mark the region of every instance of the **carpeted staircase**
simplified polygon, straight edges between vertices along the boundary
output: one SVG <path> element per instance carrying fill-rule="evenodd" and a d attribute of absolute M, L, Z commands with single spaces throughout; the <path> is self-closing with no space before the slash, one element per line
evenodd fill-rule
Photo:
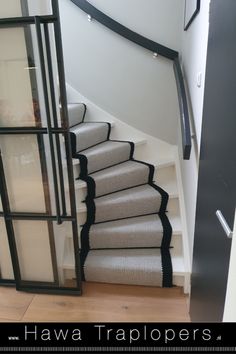
<path fill-rule="evenodd" d="M 87 196 L 85 202 L 87 206 L 87 220 L 81 230 L 81 252 L 82 274 L 83 279 L 87 281 L 153 286 L 172 287 L 172 268 L 170 252 L 170 245 L 172 233 L 172 229 L 166 214 L 166 209 L 168 201 L 168 194 L 162 189 L 153 183 L 154 166 L 134 159 L 134 142 L 110 140 L 111 124 L 104 122 L 84 122 L 85 112 L 79 116 L 70 106 L 69 115 L 73 158 L 80 159 L 80 178 L 87 183 Z"/>

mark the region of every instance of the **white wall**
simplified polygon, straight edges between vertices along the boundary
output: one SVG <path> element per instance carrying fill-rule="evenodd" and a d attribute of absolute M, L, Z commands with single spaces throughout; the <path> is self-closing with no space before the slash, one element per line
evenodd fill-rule
<path fill-rule="evenodd" d="M 181 49 L 181 31 L 183 8 L 183 1 L 181 0 L 176 1 L 170 0 L 150 0 L 146 1 L 142 0 L 120 0 L 116 1 L 106 0 L 89 0 L 90 3 L 120 23 L 134 31 L 144 36 L 178 51 Z"/>
<path fill-rule="evenodd" d="M 94 21 L 88 22 L 85 14 L 69 0 L 59 0 L 61 18 L 65 65 L 67 82 L 78 91 L 101 108 L 134 127 L 160 139 L 175 144 L 177 139 L 177 125 L 179 114 L 177 99 L 177 94 L 172 66 L 172 61 L 163 58 L 153 59 L 152 53 L 113 33 Z M 91 3 L 118 21 L 139 33 L 174 49 L 179 50 L 181 43 L 181 29 L 183 25 L 183 0 L 174 1 L 170 0 L 121 0 L 117 1 L 103 0 L 92 0 Z"/>
<path fill-rule="evenodd" d="M 229 270 L 227 289 L 223 320 L 225 322 L 236 322 L 236 300 L 235 302 L 236 296 L 236 212 L 235 215 L 235 219 L 233 237 L 231 251 Z"/>
<path fill-rule="evenodd" d="M 193 243 L 195 222 L 196 201 L 198 176 L 198 168 L 200 144 L 203 106 L 205 73 L 209 25 L 209 8 L 210 0 L 201 1 L 201 7 L 200 11 L 187 31 L 182 31 L 182 44 L 181 57 L 182 65 L 185 75 L 186 83 L 188 87 L 192 108 L 192 133 L 196 135 L 192 141 L 193 145 L 190 161 L 183 161 L 181 155 L 181 138 L 179 136 L 180 156 L 185 203 L 186 211 L 187 227 L 190 249 L 190 256 L 192 260 Z M 197 87 L 197 77 L 200 72 L 202 73 L 202 78 L 201 87 Z"/>

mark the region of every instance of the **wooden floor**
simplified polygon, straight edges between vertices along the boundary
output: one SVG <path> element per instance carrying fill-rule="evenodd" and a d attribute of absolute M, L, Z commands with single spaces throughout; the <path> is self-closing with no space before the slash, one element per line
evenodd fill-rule
<path fill-rule="evenodd" d="M 15 289 L 6 287 L 0 287 L 0 322 L 16 322 L 18 321 L 31 322 L 115 322 L 190 322 L 187 304 L 188 299 L 183 293 L 181 288 L 162 289 L 136 286 L 84 283 L 83 286 L 83 296 L 78 297 L 72 296 L 66 296 L 33 294 L 18 292 Z"/>

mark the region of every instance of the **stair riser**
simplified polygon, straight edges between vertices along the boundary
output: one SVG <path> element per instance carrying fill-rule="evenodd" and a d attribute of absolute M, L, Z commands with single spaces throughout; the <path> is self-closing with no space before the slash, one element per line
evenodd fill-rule
<path fill-rule="evenodd" d="M 75 153 L 89 148 L 93 145 L 96 145 L 107 140 L 105 139 L 107 139 L 110 129 L 109 125 L 105 123 L 93 123 L 91 124 L 85 123 L 81 125 L 80 124 L 80 129 L 77 127 L 72 128 L 71 131 L 72 150 L 72 154 L 77 154 Z M 87 129 L 90 125 L 91 129 Z"/>
<path fill-rule="evenodd" d="M 185 285 L 185 277 L 187 276 L 183 275 L 173 275 L 173 285 L 181 287 L 184 287 Z"/>
<path fill-rule="evenodd" d="M 173 285 L 175 286 L 184 287 L 185 285 L 185 275 L 173 275 Z M 74 269 L 64 269 L 64 278 L 67 279 L 75 279 L 75 273 Z"/>
<path fill-rule="evenodd" d="M 82 122 L 84 115 L 85 111 L 85 107 L 83 104 L 79 103 L 78 104 L 74 104 L 68 105 L 68 114 L 69 122 L 70 126 L 73 126 L 77 124 Z"/>
<path fill-rule="evenodd" d="M 95 223 L 100 222 L 104 222 L 112 220 L 116 220 L 125 218 L 138 216 L 143 215 L 153 214 L 159 212 L 161 205 L 161 197 L 158 192 L 157 193 L 154 189 L 152 195 L 150 192 L 145 196 L 141 193 L 136 200 L 132 195 L 128 197 L 127 202 L 114 195 L 115 197 L 108 202 L 102 199 L 107 197 L 98 198 L 95 202 L 95 206 L 96 210 L 95 215 Z"/>
<path fill-rule="evenodd" d="M 169 174 L 171 173 L 171 176 L 175 175 L 174 174 L 174 167 L 172 166 L 166 168 L 162 168 L 157 166 L 155 169 L 153 180 L 161 186 L 159 187 L 165 188 L 168 193 L 171 193 L 171 191 L 166 188 L 166 182 L 171 180 L 172 182 L 172 178 Z M 74 178 L 76 179 L 79 177 L 80 173 L 80 166 L 77 160 L 73 159 L 73 161 L 76 161 L 76 164 L 73 165 Z M 86 188 L 88 187 L 84 187 L 82 188 Z"/>
<path fill-rule="evenodd" d="M 171 197 L 173 196 L 177 196 L 178 194 L 177 189 L 178 191 L 176 180 L 175 166 L 170 166 L 170 167 L 162 168 L 156 168 L 156 171 L 154 179 L 155 183 L 165 190 Z"/>
<path fill-rule="evenodd" d="M 180 215 L 179 201 L 178 198 L 170 198 L 168 202 L 167 209 L 167 215 L 168 217 L 168 212 L 169 212 L 174 215 Z"/>
<path fill-rule="evenodd" d="M 75 184 L 75 191 L 76 199 L 79 203 L 80 200 L 81 202 L 84 201 L 87 196 L 87 185 L 83 186 L 76 186 Z M 109 190 L 110 193 L 117 192 L 123 189 L 124 188 L 117 188 L 115 191 L 114 189 L 111 191 Z M 138 186 L 142 184 L 143 181 L 142 180 L 136 184 L 133 184 L 132 187 Z M 148 182 L 148 178 L 146 178 L 146 182 Z M 102 196 L 103 194 L 99 195 L 97 196 Z M 106 192 L 104 195 L 107 194 Z"/>
<path fill-rule="evenodd" d="M 134 157 L 135 159 L 144 161 L 146 160 L 142 158 L 143 152 L 144 151 L 142 151 L 145 145 L 146 144 L 136 144 L 135 147 L 134 153 Z"/>
<path fill-rule="evenodd" d="M 75 185 L 75 190 L 76 200 L 78 205 L 79 201 L 83 202 L 86 199 L 87 195 L 87 186 L 80 187 L 76 187 Z M 176 205 L 171 202 L 170 203 L 171 199 L 174 199 L 171 195 L 169 201 L 170 204 L 168 204 L 168 210 L 170 205 L 171 210 L 177 210 Z M 120 189 L 115 190 L 115 192 L 121 191 L 120 190 Z M 172 206 L 173 204 L 173 208 Z"/>
<path fill-rule="evenodd" d="M 175 171 L 173 166 L 169 166 L 171 167 L 164 168 L 160 168 L 160 169 L 156 168 L 153 179 L 158 185 L 169 193 L 170 197 L 170 199 L 175 198 L 177 193 L 177 187 L 175 183 L 172 182 L 175 178 Z M 78 201 L 82 201 L 86 198 L 87 194 L 87 186 L 77 186 L 75 183 L 76 200 Z M 74 173 L 75 177 L 79 176 L 80 170 L 80 169 L 79 165 L 75 165 L 77 166 L 74 166 Z"/>
<path fill-rule="evenodd" d="M 77 213 L 77 221 L 79 226 L 81 226 L 85 224 L 87 220 L 87 212 L 85 211 L 86 212 L 81 212 Z"/>
<path fill-rule="evenodd" d="M 180 215 L 179 207 L 179 203 L 178 198 L 170 198 L 168 202 L 167 209 L 167 217 L 169 212 L 174 215 Z M 81 189 L 81 190 L 76 191 L 76 197 L 81 198 L 76 200 L 84 201 L 87 195 L 87 193 L 85 189 Z M 85 203 L 81 202 L 82 203 L 77 202 L 77 212 L 79 213 L 84 213 L 85 211 L 86 206 Z M 82 212 L 80 211 L 81 207 L 82 208 L 85 210 Z"/>
<path fill-rule="evenodd" d="M 179 207 L 179 203 L 177 198 L 173 198 L 175 199 L 169 199 L 168 206 L 167 204 L 167 209 L 170 215 L 171 214 L 173 216 L 179 216 L 180 214 Z M 87 211 L 85 203 L 77 203 L 77 211 L 79 207 L 83 207 L 84 211 L 79 211 L 77 212 L 77 216 L 78 224 L 81 225 L 85 224 L 87 219 Z M 86 196 L 85 195 L 82 190 L 82 193 L 80 194 L 81 200 L 84 200 Z M 179 225 L 177 231 L 180 231 L 181 229 L 181 224 L 179 228 Z M 172 230 L 175 231 L 175 229 Z M 167 214 L 168 217 L 168 212 Z"/>
<path fill-rule="evenodd" d="M 73 173 L 74 179 L 75 181 L 78 177 L 79 179 L 80 171 L 80 166 L 77 162 L 76 160 L 76 164 L 73 164 Z M 64 174 L 67 175 L 67 167 L 64 163 Z M 74 162 L 74 159 L 73 160 Z"/>
<path fill-rule="evenodd" d="M 171 247 L 173 247 L 173 249 L 171 251 L 172 255 L 175 256 L 181 256 L 182 254 L 182 239 L 181 235 L 174 235 L 172 236 Z M 66 243 L 67 241 L 67 249 L 70 250 L 71 256 L 72 258 L 73 256 L 73 239 L 70 237 L 68 237 Z M 80 243 L 80 236 L 79 238 L 79 245 Z"/>

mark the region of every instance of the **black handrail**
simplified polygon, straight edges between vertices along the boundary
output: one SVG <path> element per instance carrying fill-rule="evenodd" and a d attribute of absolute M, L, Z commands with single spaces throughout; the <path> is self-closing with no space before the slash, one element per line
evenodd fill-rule
<path fill-rule="evenodd" d="M 178 58 L 179 54 L 178 52 L 151 40 L 129 29 L 105 14 L 92 5 L 86 0 L 71 0 L 72 2 L 89 15 L 94 19 L 111 30 L 129 40 L 151 51 L 174 61 L 174 69 L 178 94 L 179 103 L 181 119 L 182 142 L 183 144 L 183 159 L 187 160 L 190 158 L 191 148 L 191 143 L 190 124 L 189 119 L 188 106 L 186 96 L 186 92 L 181 67 Z"/>
<path fill-rule="evenodd" d="M 167 47 L 157 43 L 131 30 L 113 19 L 102 12 L 85 0 L 71 0 L 74 4 L 78 6 L 78 7 L 100 23 L 107 27 L 118 34 L 135 43 L 153 52 L 172 60 L 178 56 L 178 52 L 171 49 Z"/>
<path fill-rule="evenodd" d="M 178 95 L 179 106 L 181 119 L 182 144 L 183 150 L 183 159 L 188 160 L 190 159 L 191 147 L 191 138 L 190 123 L 188 107 L 187 98 L 185 88 L 184 80 L 179 60 L 180 59 L 176 58 L 173 63 L 174 73 L 175 73 L 176 83 Z"/>

